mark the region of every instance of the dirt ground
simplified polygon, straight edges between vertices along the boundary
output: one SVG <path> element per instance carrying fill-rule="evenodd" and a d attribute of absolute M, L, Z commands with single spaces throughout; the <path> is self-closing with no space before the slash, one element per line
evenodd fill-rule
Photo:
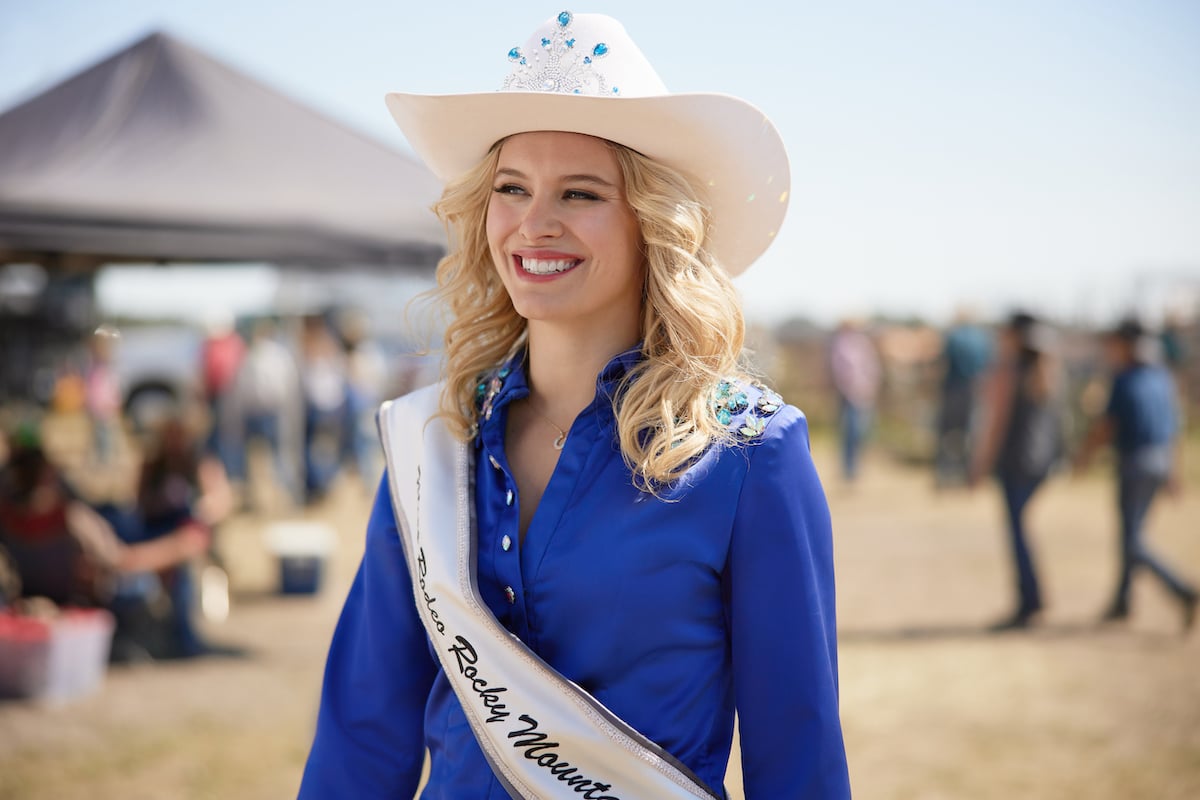
<path fill-rule="evenodd" d="M 998 494 L 994 491 L 934 493 L 928 474 L 873 456 L 857 486 L 840 485 L 829 448 L 817 447 L 836 523 L 842 711 L 855 797 L 906 800 L 1045 798 L 1182 800 L 1200 796 L 1200 629 L 1181 637 L 1178 607 L 1145 575 L 1135 585 L 1135 613 L 1128 625 L 1101 627 L 1096 622 L 1111 590 L 1117 554 L 1111 487 L 1103 470 L 1081 480 L 1056 478 L 1031 507 L 1031 525 L 1050 606 L 1043 625 L 1027 633 L 988 634 L 985 627 L 1008 610 L 1011 591 Z M 368 497 L 360 485 L 347 478 L 307 519 L 329 523 L 338 533 L 338 548 L 322 592 L 312 597 L 277 595 L 277 567 L 262 543 L 268 518 L 245 513 L 222 532 L 234 593 L 232 615 L 210 636 L 248 649 L 245 657 L 113 667 L 101 691 L 61 707 L 15 702 L 0 703 L 0 797 L 6 800 L 191 799 L 251 800 L 294 797 L 312 731 L 325 649 L 361 551 Z M 1159 502 L 1150 521 L 1151 540 L 1166 557 L 1194 578 L 1200 578 L 1200 447 L 1192 447 L 1188 485 L 1183 497 Z M 736 755 L 727 781 L 734 797 L 741 797 Z"/>

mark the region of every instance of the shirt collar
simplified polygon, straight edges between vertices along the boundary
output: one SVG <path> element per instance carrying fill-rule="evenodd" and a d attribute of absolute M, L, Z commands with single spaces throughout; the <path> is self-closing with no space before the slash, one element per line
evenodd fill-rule
<path fill-rule="evenodd" d="M 508 361 L 480 382 L 481 411 L 495 410 L 529 394 L 526 371 L 527 350 L 523 347 Z M 625 376 L 643 359 L 641 342 L 613 357 L 598 374 L 596 384 L 598 399 L 602 396 L 611 401 Z M 485 416 L 490 419 L 490 413 Z"/>
<path fill-rule="evenodd" d="M 615 355 L 599 373 L 597 379 L 597 394 L 603 393 L 611 398 L 625 376 L 643 360 L 642 343 L 640 342 L 627 350 Z"/>

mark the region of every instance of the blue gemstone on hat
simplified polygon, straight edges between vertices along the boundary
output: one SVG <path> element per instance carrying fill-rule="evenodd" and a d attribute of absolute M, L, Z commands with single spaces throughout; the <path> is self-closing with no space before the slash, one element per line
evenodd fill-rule
<path fill-rule="evenodd" d="M 541 45 L 544 47 L 548 47 L 550 44 L 551 39 L 543 37 L 540 41 L 541 41 Z"/>
<path fill-rule="evenodd" d="M 591 64 L 593 60 L 589 57 L 585 56 L 583 60 L 584 65 L 585 64 Z"/>
<path fill-rule="evenodd" d="M 566 44 L 568 48 L 573 48 L 576 40 L 575 38 L 571 38 L 566 40 L 565 43 Z"/>
<path fill-rule="evenodd" d="M 609 49 L 607 45 L 603 42 L 595 45 L 592 51 L 592 54 L 597 57 L 601 57 L 607 54 Z"/>
<path fill-rule="evenodd" d="M 519 61 L 522 57 L 522 50 L 518 47 L 513 47 L 508 53 L 508 59 L 511 61 Z"/>
<path fill-rule="evenodd" d="M 619 94 L 619 88 L 614 86 L 612 89 L 612 93 L 615 94 Z"/>
<path fill-rule="evenodd" d="M 568 26 L 572 20 L 572 14 L 568 11 L 562 11 L 557 17 L 558 24 L 562 27 Z"/>
<path fill-rule="evenodd" d="M 522 65 L 527 65 L 527 59 L 523 57 L 522 56 L 519 63 Z"/>
<path fill-rule="evenodd" d="M 573 90 L 574 95 L 575 94 L 581 94 L 581 90 L 578 88 L 577 88 Z"/>

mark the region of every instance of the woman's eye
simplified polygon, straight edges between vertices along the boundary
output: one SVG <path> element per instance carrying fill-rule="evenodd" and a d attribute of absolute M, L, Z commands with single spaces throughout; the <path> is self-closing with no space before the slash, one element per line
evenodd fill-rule
<path fill-rule="evenodd" d="M 524 194 L 524 189 L 518 185 L 514 184 L 501 184 L 503 185 L 496 186 L 493 191 L 500 194 Z"/>
<path fill-rule="evenodd" d="M 564 197 L 567 199 L 592 200 L 599 200 L 598 196 L 592 193 L 580 190 L 570 190 L 564 193 Z"/>

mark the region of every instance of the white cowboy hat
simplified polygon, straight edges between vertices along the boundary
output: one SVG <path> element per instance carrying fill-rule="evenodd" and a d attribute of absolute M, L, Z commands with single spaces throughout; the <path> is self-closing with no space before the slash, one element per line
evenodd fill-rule
<path fill-rule="evenodd" d="M 500 91 L 447 95 L 424 95 L 396 92 L 385 95 L 388 108 L 415 151 L 441 180 L 453 179 L 475 166 L 498 140 L 515 133 L 544 130 L 583 133 L 616 142 L 685 173 L 705 197 L 712 211 L 710 250 L 718 262 L 733 276 L 742 272 L 767 249 L 782 222 L 787 206 L 791 178 L 785 147 L 775 127 L 761 111 L 737 97 L 712 93 L 671 94 L 619 22 L 604 15 L 563 12 L 538 27 L 524 47 L 513 47 L 507 55 L 513 66 Z"/>

